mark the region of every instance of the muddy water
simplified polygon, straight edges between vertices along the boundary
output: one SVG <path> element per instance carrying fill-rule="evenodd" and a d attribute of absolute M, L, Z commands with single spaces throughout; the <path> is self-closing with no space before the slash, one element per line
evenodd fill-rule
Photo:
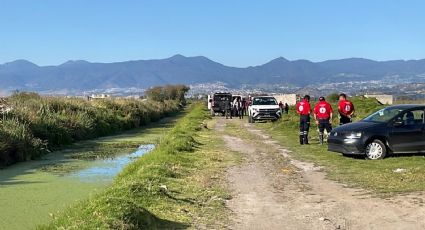
<path fill-rule="evenodd" d="M 83 160 L 73 159 L 70 153 L 66 151 L 58 152 L 45 156 L 42 160 L 20 163 L 0 171 L 0 229 L 33 229 L 39 224 L 46 223 L 55 213 L 80 200 L 85 199 L 99 191 L 112 182 L 113 178 L 127 165 L 136 159 L 154 148 L 152 144 L 142 145 L 135 151 L 131 153 L 117 155 L 112 158 L 93 160 Z"/>

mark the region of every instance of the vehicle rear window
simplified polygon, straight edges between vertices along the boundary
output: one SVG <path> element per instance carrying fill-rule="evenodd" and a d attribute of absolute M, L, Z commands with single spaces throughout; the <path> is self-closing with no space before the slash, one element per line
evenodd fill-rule
<path fill-rule="evenodd" d="M 214 96 L 214 101 L 225 101 L 227 97 L 228 98 L 231 98 L 228 96 L 222 95 L 224 96 Z"/>

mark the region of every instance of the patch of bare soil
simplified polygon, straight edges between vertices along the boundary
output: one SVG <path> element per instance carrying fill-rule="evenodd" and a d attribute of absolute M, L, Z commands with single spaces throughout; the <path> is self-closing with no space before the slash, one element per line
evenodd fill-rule
<path fill-rule="evenodd" d="M 228 170 L 228 182 L 234 196 L 227 204 L 234 216 L 230 228 L 235 229 L 425 229 L 425 219 L 424 194 L 416 194 L 394 197 L 390 199 L 385 199 L 373 197 L 365 190 L 349 188 L 341 184 L 325 179 L 325 173 L 310 163 L 299 161 L 291 158 L 291 152 L 286 149 L 260 130 L 256 129 L 251 124 L 245 124 L 246 130 L 258 136 L 258 141 L 249 141 L 233 136 L 222 136 L 229 149 L 242 153 L 245 159 L 244 163 Z M 221 119 L 217 122 L 220 128 L 224 127 L 226 122 L 235 122 Z"/>

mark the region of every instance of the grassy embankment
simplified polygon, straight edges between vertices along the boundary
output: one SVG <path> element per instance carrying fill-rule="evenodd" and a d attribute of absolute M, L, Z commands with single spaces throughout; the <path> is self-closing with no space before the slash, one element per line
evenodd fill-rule
<path fill-rule="evenodd" d="M 381 195 L 386 194 L 420 191 L 425 190 L 425 158 L 423 155 L 411 156 L 400 156 L 390 157 L 383 160 L 373 161 L 356 158 L 345 157 L 340 154 L 327 151 L 327 145 L 320 146 L 318 143 L 318 134 L 317 127 L 313 121 L 310 134 L 312 140 L 309 146 L 300 146 L 298 136 L 298 123 L 299 119 L 292 107 L 289 116 L 285 116 L 281 121 L 275 123 L 257 124 L 257 126 L 266 130 L 277 140 L 284 146 L 293 151 L 293 156 L 299 159 L 313 162 L 318 165 L 323 166 L 329 178 L 333 179 L 348 185 L 365 188 Z M 357 115 L 355 120 L 359 120 L 363 118 L 368 114 L 377 110 L 383 107 L 375 99 L 360 98 L 353 98 L 353 102 L 356 107 Z M 399 174 L 393 171 L 399 168 L 406 169 L 406 171 Z M 338 124 L 336 116 L 333 122 L 334 126 Z M 333 103 L 333 109 L 337 108 L 336 103 Z"/>
<path fill-rule="evenodd" d="M 33 93 L 19 93 L 7 98 L 2 106 L 4 110 L 0 114 L 0 168 L 14 163 L 31 159 L 35 159 L 48 152 L 59 149 L 66 145 L 79 141 L 113 134 L 146 125 L 151 122 L 157 121 L 163 117 L 173 114 L 179 110 L 179 100 L 147 101 L 128 99 L 111 99 L 90 101 L 74 98 L 52 97 L 43 97 Z"/>
<path fill-rule="evenodd" d="M 218 220 L 226 221 L 224 200 L 229 196 L 223 186 L 221 181 L 223 169 L 235 160 L 234 155 L 219 150 L 222 143 L 219 137 L 215 137 L 209 129 L 202 128 L 202 124 L 208 117 L 207 112 L 203 110 L 204 105 L 193 104 L 186 115 L 177 122 L 175 126 L 160 142 L 156 149 L 142 157 L 127 167 L 115 180 L 113 185 L 90 199 L 79 203 L 60 214 L 47 226 L 41 226 L 40 229 L 146 229 L 165 228 L 170 229 L 190 227 L 197 228 L 214 224 L 215 227 L 219 226 Z"/>
<path fill-rule="evenodd" d="M 119 134 L 77 142 L 60 150 L 42 157 L 43 160 L 39 160 L 13 165 L 0 171 L 0 217 L 0 223 L 1 229 L 34 229 L 37 225 L 49 223 L 51 219 L 48 213 L 57 213 L 76 203 L 76 200 L 83 200 L 87 199 L 97 192 L 101 192 L 114 181 L 110 174 L 115 174 L 118 166 L 109 162 L 116 162 L 117 159 L 135 151 L 138 146 L 148 144 L 157 144 L 174 126 L 178 119 L 185 115 L 183 111 L 174 116 L 168 117 L 139 128 L 133 129 Z M 112 166 L 106 175 L 79 173 L 91 168 L 103 167 L 103 166 Z M 104 159 L 106 156 L 107 161 L 94 159 Z M 68 158 L 76 158 L 79 160 L 72 160 Z"/>

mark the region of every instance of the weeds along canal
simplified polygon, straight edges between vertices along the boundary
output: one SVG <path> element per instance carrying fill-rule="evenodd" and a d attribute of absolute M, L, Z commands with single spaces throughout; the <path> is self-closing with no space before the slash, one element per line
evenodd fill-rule
<path fill-rule="evenodd" d="M 68 206 L 74 204 L 79 200 L 85 199 L 96 193 L 104 188 L 112 182 L 114 177 L 122 171 L 124 167 L 145 154 L 155 148 L 155 144 L 144 144 L 132 149 L 129 147 L 123 148 L 122 141 L 113 142 L 117 146 L 116 151 L 123 150 L 117 154 L 100 157 L 72 157 L 77 156 L 90 154 L 94 155 L 97 153 L 83 148 L 80 150 L 65 150 L 48 154 L 40 160 L 20 163 L 9 167 L 0 171 L 0 223 L 1 229 L 34 229 L 37 225 L 48 222 L 57 212 L 62 210 Z M 128 144 L 128 136 L 125 139 L 126 146 L 133 146 L 134 143 Z M 114 151 L 109 146 L 107 151 Z"/>

